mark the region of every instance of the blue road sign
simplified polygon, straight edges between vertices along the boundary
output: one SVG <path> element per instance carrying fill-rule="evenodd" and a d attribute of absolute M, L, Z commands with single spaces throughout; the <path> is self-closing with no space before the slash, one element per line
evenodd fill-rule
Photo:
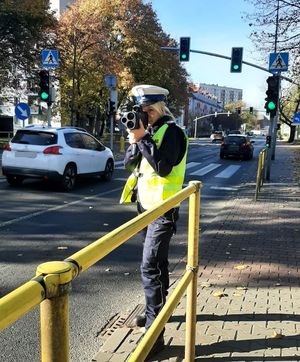
<path fill-rule="evenodd" d="M 51 68 L 52 67 L 56 67 L 59 65 L 58 62 L 58 51 L 56 50 L 43 50 L 42 53 L 42 66 L 45 67 Z"/>
<path fill-rule="evenodd" d="M 30 114 L 30 106 L 29 108 L 28 104 L 24 103 L 20 102 L 22 103 L 17 104 L 15 108 L 15 113 L 17 118 L 24 121 L 25 119 L 29 118 Z"/>
<path fill-rule="evenodd" d="M 285 52 L 283 53 L 270 53 L 269 56 L 269 71 L 274 72 L 288 71 L 288 67 L 289 53 Z"/>
<path fill-rule="evenodd" d="M 300 112 L 296 112 L 294 116 L 292 125 L 300 125 Z"/>

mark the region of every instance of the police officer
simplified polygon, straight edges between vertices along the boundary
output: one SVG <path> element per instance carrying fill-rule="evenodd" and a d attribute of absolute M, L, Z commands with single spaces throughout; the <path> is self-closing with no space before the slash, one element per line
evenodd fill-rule
<path fill-rule="evenodd" d="M 159 204 L 182 189 L 185 171 L 188 140 L 183 130 L 176 124 L 173 116 L 165 104 L 166 98 L 169 93 L 167 89 L 151 85 L 134 86 L 131 92 L 136 104 L 141 106 L 148 119 L 148 126 L 145 127 L 140 120 L 139 128 L 128 130 L 130 145 L 127 149 L 124 162 L 126 169 L 132 172 L 125 186 L 121 199 L 122 204 L 128 196 L 128 190 L 137 189 L 137 209 L 140 213 Z M 145 316 L 137 316 L 137 324 L 149 328 L 165 303 L 169 285 L 168 256 L 170 239 L 176 230 L 176 222 L 178 218 L 178 207 L 175 207 L 148 225 L 144 232 L 143 256 L 141 266 L 141 274 L 145 297 Z M 151 352 L 156 353 L 164 347 L 163 332 L 156 342 Z"/>

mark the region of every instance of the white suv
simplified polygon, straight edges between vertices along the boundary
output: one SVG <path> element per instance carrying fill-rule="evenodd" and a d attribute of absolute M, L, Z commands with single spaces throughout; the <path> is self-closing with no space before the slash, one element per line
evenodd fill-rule
<path fill-rule="evenodd" d="M 64 127 L 58 128 L 29 126 L 17 131 L 15 135 L 9 143 L 5 145 L 2 157 L 2 171 L 10 185 L 20 185 L 25 178 L 40 178 L 46 180 L 59 182 L 63 190 L 69 191 L 74 188 L 76 176 L 101 176 L 106 180 L 111 180 L 114 169 L 114 158 L 111 150 L 105 146 L 95 138 L 84 130 L 76 127 Z"/>

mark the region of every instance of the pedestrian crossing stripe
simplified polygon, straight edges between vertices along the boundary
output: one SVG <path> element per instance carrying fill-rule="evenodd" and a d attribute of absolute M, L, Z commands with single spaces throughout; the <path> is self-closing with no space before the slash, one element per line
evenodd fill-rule
<path fill-rule="evenodd" d="M 283 58 L 279 52 L 278 54 L 274 60 L 270 67 L 272 69 L 276 69 L 280 70 L 286 68 L 287 68 L 288 65 L 287 65 L 283 59 Z"/>
<path fill-rule="evenodd" d="M 210 164 L 201 168 L 196 169 L 191 172 L 187 171 L 201 165 L 201 162 L 190 162 L 186 164 L 186 173 L 187 175 L 196 176 L 203 176 L 216 169 L 220 167 L 221 165 L 222 164 L 212 163 Z M 223 170 L 214 177 L 221 178 L 228 178 L 232 176 L 241 166 L 239 165 L 229 165 Z M 122 161 L 116 161 L 115 164 L 115 169 L 120 169 L 124 170 L 125 169 L 124 162 Z"/>

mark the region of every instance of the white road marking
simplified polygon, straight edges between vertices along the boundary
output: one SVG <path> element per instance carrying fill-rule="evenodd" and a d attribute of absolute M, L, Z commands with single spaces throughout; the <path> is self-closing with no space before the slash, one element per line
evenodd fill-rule
<path fill-rule="evenodd" d="M 218 164 L 213 163 L 209 164 L 210 165 L 204 167 L 199 170 L 195 171 L 189 174 L 192 175 L 202 176 L 217 168 L 221 166 L 221 164 Z"/>
<path fill-rule="evenodd" d="M 78 204 L 85 201 L 94 199 L 100 196 L 103 196 L 112 193 L 114 193 L 123 189 L 123 187 L 119 187 L 108 191 L 99 193 L 92 196 L 85 197 L 81 199 L 61 205 L 39 211 L 23 216 L 4 222 L 0 223 L 0 228 L 3 227 L 20 222 L 21 221 L 27 220 L 40 215 L 50 212 L 55 211 L 71 206 Z"/>
<path fill-rule="evenodd" d="M 190 162 L 186 164 L 186 170 L 187 170 L 193 167 L 202 164 L 198 162 Z"/>
<path fill-rule="evenodd" d="M 214 177 L 221 178 L 228 178 L 232 176 L 241 166 L 237 165 L 231 165 L 227 167 L 222 171 Z"/>
<path fill-rule="evenodd" d="M 229 187 L 223 187 L 219 186 L 221 187 L 215 186 L 211 186 L 210 189 L 217 190 L 233 191 L 237 191 L 238 189 L 239 188 Z"/>

